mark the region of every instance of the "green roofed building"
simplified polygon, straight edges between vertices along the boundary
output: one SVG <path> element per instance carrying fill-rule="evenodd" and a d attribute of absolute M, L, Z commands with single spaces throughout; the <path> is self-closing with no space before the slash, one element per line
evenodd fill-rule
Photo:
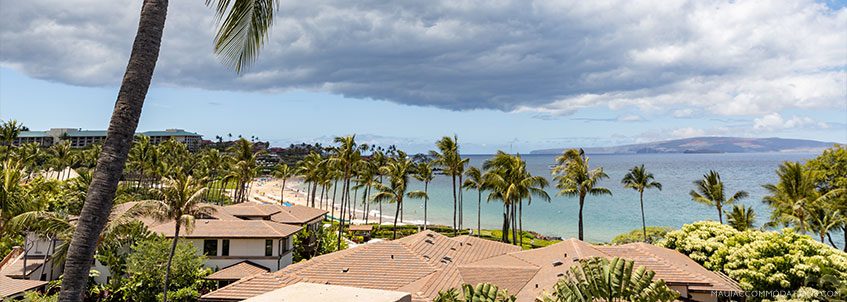
<path fill-rule="evenodd" d="M 100 143 L 105 139 L 107 131 L 101 130 L 85 130 L 74 128 L 52 128 L 46 131 L 22 131 L 13 143 L 16 145 L 28 143 L 36 143 L 44 147 L 48 147 L 61 141 L 69 141 L 73 148 L 84 148 L 96 143 Z M 150 137 L 151 143 L 156 144 L 160 143 L 169 139 L 173 139 L 186 144 L 189 150 L 197 150 L 200 146 L 202 136 L 196 133 L 186 131 L 182 129 L 167 129 L 163 131 L 149 131 L 137 133 L 137 135 L 142 135 Z"/>

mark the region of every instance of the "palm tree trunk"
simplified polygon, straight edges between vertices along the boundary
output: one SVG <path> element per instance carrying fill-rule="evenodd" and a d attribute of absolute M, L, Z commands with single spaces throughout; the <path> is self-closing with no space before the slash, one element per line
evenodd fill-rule
<path fill-rule="evenodd" d="M 163 302 L 167 302 L 168 287 L 169 283 L 170 274 L 171 270 L 172 260 L 174 256 L 178 241 L 180 228 L 181 224 L 180 219 L 177 219 L 175 223 L 175 233 L 168 259 L 166 268 L 166 272 L 164 280 L 163 289 Z"/>
<path fill-rule="evenodd" d="M 847 252 L 847 226 L 843 226 L 845 227 L 842 227 L 842 231 L 844 239 L 844 244 L 843 251 L 846 252 Z"/>
<path fill-rule="evenodd" d="M 518 211 L 519 229 L 518 228 L 519 240 L 520 246 L 523 246 L 523 239 L 522 216 L 522 202 L 519 203 Z"/>
<path fill-rule="evenodd" d="M 286 184 L 286 182 L 287 178 L 283 178 L 282 188 L 281 189 L 280 202 L 283 203 L 284 203 L 284 192 Z"/>
<path fill-rule="evenodd" d="M 369 224 L 369 209 L 370 201 L 369 203 L 370 197 L 369 199 L 371 188 L 370 186 L 367 186 L 365 190 L 365 201 L 364 199 L 365 212 L 364 216 L 365 220 L 365 224 Z"/>
<path fill-rule="evenodd" d="M 642 223 L 643 237 L 643 241 L 647 243 L 646 226 L 645 215 L 643 203 L 643 191 L 640 191 L 640 203 L 641 209 Z"/>
<path fill-rule="evenodd" d="M 457 195 L 458 201 L 458 229 L 463 229 L 463 191 L 460 187 L 458 191 L 458 197 Z M 460 173 L 458 176 L 458 181 L 459 187 L 463 182 L 463 175 Z"/>
<path fill-rule="evenodd" d="M 832 247 L 836 249 L 838 248 L 835 244 L 832 239 L 831 233 L 829 233 L 827 232 L 826 234 L 828 241 Z"/>
<path fill-rule="evenodd" d="M 335 205 L 336 199 L 337 187 L 338 179 L 336 179 L 334 180 L 333 191 L 332 203 L 331 208 L 332 216 L 335 217 Z"/>
<path fill-rule="evenodd" d="M 315 182 L 312 184 L 311 199 L 311 207 L 315 208 L 315 203 L 316 193 L 318 184 L 319 183 Z"/>
<path fill-rule="evenodd" d="M 125 164 L 156 64 L 167 12 L 168 0 L 145 0 L 142 6 L 137 33 L 132 48 L 130 57 L 102 148 L 78 223 L 69 247 L 59 300 L 64 302 L 81 301 L 86 288 L 91 261 L 96 250 L 97 240 L 107 221 L 111 211 L 116 190 Z"/>
<path fill-rule="evenodd" d="M 454 236 L 458 236 L 457 221 L 457 202 L 456 181 L 456 175 L 454 174 L 453 173 L 452 178 L 453 201 L 453 222 L 452 226 L 454 231 Z"/>
<path fill-rule="evenodd" d="M 342 180 L 342 187 L 343 185 L 341 196 L 339 214 L 338 221 L 339 225 L 338 236 L 338 243 L 337 250 L 340 250 L 342 237 L 344 216 L 345 204 L 345 196 L 344 191 L 346 188 L 346 180 Z"/>
<path fill-rule="evenodd" d="M 584 195 L 580 195 L 579 199 L 579 203 L 578 224 L 578 237 L 580 241 L 584 241 L 583 220 L 583 212 L 584 200 L 585 196 Z"/>
<path fill-rule="evenodd" d="M 512 240 L 513 244 L 517 244 L 518 243 L 517 236 L 517 220 L 516 213 L 517 209 L 518 208 L 513 205 L 512 206 L 512 214 L 511 212 L 512 218 L 511 216 L 512 222 Z"/>
<path fill-rule="evenodd" d="M 402 203 L 402 198 L 398 198 L 398 204 L 396 208 L 395 213 L 393 229 L 393 239 L 396 239 L 397 231 L 397 222 L 400 211 L 400 210 Z"/>
<path fill-rule="evenodd" d="M 427 230 L 428 220 L 427 222 L 428 201 L 429 197 L 428 196 L 428 181 L 426 181 L 425 184 L 425 192 L 424 209 L 424 230 Z"/>
<path fill-rule="evenodd" d="M 508 205 L 504 200 L 503 217 L 503 221 L 501 238 L 502 242 L 507 243 L 508 243 L 508 232 L 509 228 L 508 209 Z"/>
<path fill-rule="evenodd" d="M 719 221 L 722 225 L 723 224 L 722 215 L 722 208 L 720 204 L 717 205 L 717 209 L 719 216 Z"/>
<path fill-rule="evenodd" d="M 478 214 L 477 237 L 480 237 L 481 235 L 481 190 L 478 189 Z"/>

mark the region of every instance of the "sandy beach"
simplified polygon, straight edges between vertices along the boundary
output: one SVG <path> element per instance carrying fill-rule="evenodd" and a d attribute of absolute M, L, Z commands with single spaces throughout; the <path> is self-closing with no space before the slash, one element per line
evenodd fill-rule
<path fill-rule="evenodd" d="M 251 185 L 248 199 L 252 202 L 263 203 L 280 203 L 280 197 L 283 181 L 280 179 L 265 177 L 255 179 Z M 282 201 L 299 205 L 310 206 L 307 200 L 307 193 L 305 190 L 305 184 L 299 179 L 288 179 L 285 184 L 285 188 Z M 364 216 L 365 212 L 362 208 L 361 201 L 358 200 L 354 214 L 353 224 L 364 224 L 366 221 Z M 322 203 L 320 198 L 315 198 L 315 207 L 329 211 L 331 216 L 333 212 L 330 208 L 332 204 L 331 191 L 328 198 L 324 198 Z M 372 204 L 367 223 L 374 223 L 379 222 L 379 218 L 380 212 L 376 209 L 372 209 L 377 206 Z M 393 224 L 393 216 L 388 213 L 389 215 L 382 215 L 382 220 L 383 224 Z M 423 220 L 407 220 L 402 223 L 398 222 L 398 225 L 412 224 L 417 225 L 423 225 Z M 335 211 L 336 217 L 340 211 L 340 198 L 336 198 Z M 320 191 L 318 191 L 318 197 L 320 197 Z"/>

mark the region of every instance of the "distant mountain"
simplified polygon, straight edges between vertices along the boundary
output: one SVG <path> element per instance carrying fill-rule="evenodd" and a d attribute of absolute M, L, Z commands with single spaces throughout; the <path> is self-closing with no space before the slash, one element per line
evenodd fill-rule
<path fill-rule="evenodd" d="M 624 154 L 647 153 L 737 153 L 760 152 L 816 152 L 832 146 L 837 143 L 798 139 L 765 138 L 718 137 L 696 137 L 689 138 L 647 143 L 605 147 L 584 148 L 587 154 Z M 530 154 L 560 154 L 564 148 L 533 150 Z"/>

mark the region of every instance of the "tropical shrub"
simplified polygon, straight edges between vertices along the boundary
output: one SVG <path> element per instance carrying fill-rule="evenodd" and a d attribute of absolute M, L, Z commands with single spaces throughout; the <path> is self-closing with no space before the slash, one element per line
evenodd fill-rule
<path fill-rule="evenodd" d="M 668 301 L 673 301 L 678 298 L 679 294 L 668 286 L 660 279 L 654 280 L 655 273 L 643 267 L 634 268 L 634 261 L 618 258 L 608 259 L 600 257 L 596 257 L 583 260 L 577 265 L 572 266 L 565 277 L 559 280 L 554 287 L 552 293 L 545 293 L 537 300 L 546 302 L 609 301 L 641 301 L 645 302 Z"/>
<path fill-rule="evenodd" d="M 318 227 L 315 231 L 305 229 L 295 235 L 293 241 L 293 261 L 298 262 L 302 260 L 307 260 L 320 255 L 331 253 L 337 251 L 338 243 L 338 238 L 336 233 L 337 225 L 328 228 L 322 227 Z M 341 245 L 342 250 L 347 248 L 347 243 L 342 240 Z"/>
<path fill-rule="evenodd" d="M 639 242 L 643 242 L 643 229 L 635 229 L 627 233 L 620 234 L 613 238 L 611 243 L 616 245 Z M 667 233 L 673 230 L 673 229 L 669 227 L 651 226 L 646 227 L 647 239 L 647 243 L 657 242 L 664 238 Z"/>
<path fill-rule="evenodd" d="M 126 264 L 127 275 L 120 293 L 129 301 L 152 301 L 161 300 L 162 283 L 164 279 L 166 263 L 170 249 L 170 240 L 160 237 L 156 237 L 152 239 L 141 241 L 133 248 L 134 252 L 127 257 Z M 204 268 L 205 257 L 198 254 L 193 245 L 187 242 L 180 242 L 177 246 L 173 259 L 170 278 L 171 289 L 168 295 L 169 301 L 196 301 L 199 297 L 199 291 L 208 288 L 212 285 L 202 278 L 211 273 L 210 269 Z"/>
<path fill-rule="evenodd" d="M 709 269 L 724 273 L 738 282 L 744 290 L 792 292 L 799 296 L 809 296 L 814 291 L 825 291 L 841 295 L 841 290 L 845 285 L 842 280 L 847 280 L 847 254 L 817 241 L 806 235 L 796 233 L 791 229 L 786 229 L 781 232 L 769 232 L 754 230 L 740 232 L 730 227 L 711 222 L 700 222 L 686 225 L 682 229 L 668 233 L 660 245 L 682 252 Z"/>

